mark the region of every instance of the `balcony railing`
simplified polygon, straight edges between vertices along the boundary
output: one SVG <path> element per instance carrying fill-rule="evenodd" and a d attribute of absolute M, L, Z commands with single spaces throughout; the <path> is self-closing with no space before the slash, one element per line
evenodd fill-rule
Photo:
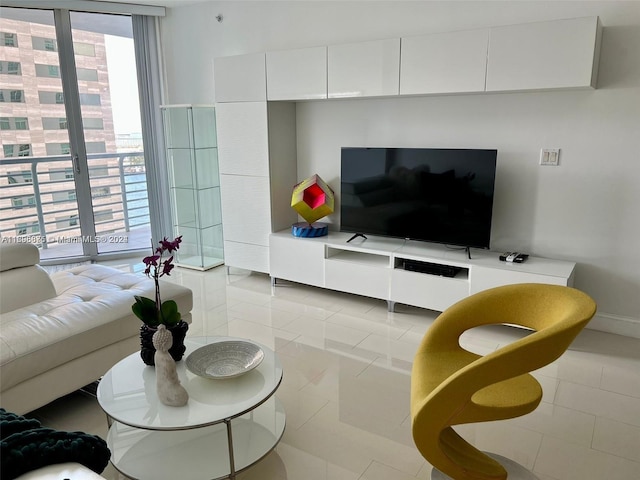
<path fill-rule="evenodd" d="M 21 157 L 0 159 L 0 236 L 3 242 L 13 241 L 34 243 L 43 250 L 41 255 L 47 258 L 69 256 L 62 251 L 75 244 L 77 256 L 77 244 L 86 241 L 99 241 L 99 254 L 108 251 L 148 248 L 150 244 L 150 226 L 144 155 L 143 151 L 112 153 L 88 154 L 88 164 L 96 239 L 86 239 L 81 236 L 72 163 L 68 155 L 40 157 Z M 108 236 L 112 241 L 100 241 Z M 45 252 L 48 248 L 55 251 Z"/>

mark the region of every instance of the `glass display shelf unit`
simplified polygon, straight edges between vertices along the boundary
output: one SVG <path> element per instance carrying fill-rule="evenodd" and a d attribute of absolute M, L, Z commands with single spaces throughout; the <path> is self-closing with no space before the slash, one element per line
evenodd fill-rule
<path fill-rule="evenodd" d="M 168 164 L 173 228 L 175 236 L 182 235 L 182 242 L 176 256 L 176 265 L 201 270 L 206 270 L 224 263 L 223 240 L 217 143 L 216 136 L 215 106 L 179 105 L 161 105 L 165 136 L 166 152 Z"/>

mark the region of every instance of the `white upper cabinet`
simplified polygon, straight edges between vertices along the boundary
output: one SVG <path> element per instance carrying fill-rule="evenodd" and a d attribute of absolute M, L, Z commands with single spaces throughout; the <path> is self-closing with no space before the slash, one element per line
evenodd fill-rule
<path fill-rule="evenodd" d="M 399 91 L 400 39 L 389 39 L 385 40 L 336 45 L 328 46 L 328 98 L 364 97 L 398 95 Z"/>
<path fill-rule="evenodd" d="M 267 52 L 266 57 L 267 87 L 267 100 L 294 100 L 327 99 L 327 46 L 309 48 L 281 51 Z"/>
<path fill-rule="evenodd" d="M 488 39 L 489 33 L 488 29 L 473 30 L 434 34 L 412 37 L 402 38 L 401 51 L 400 95 L 451 93 L 482 92 L 485 90 L 485 81 Z"/>
<path fill-rule="evenodd" d="M 214 77 L 216 102 L 266 101 L 265 53 L 214 58 Z"/>
<path fill-rule="evenodd" d="M 216 108 L 216 121 L 217 125 L 219 174 L 260 176 L 269 177 L 269 158 L 267 112 L 267 102 L 251 102 L 219 103 Z"/>
<path fill-rule="evenodd" d="M 490 33 L 486 91 L 501 91 L 595 87 L 599 52 L 601 26 L 597 17 L 584 17 L 584 18 L 550 21 L 491 28 Z"/>

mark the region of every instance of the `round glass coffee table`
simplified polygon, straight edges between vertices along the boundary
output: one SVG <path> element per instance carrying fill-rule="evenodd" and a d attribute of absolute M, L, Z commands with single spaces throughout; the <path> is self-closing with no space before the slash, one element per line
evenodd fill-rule
<path fill-rule="evenodd" d="M 251 466 L 269 453 L 281 439 L 285 429 L 285 413 L 281 402 L 273 395 L 281 383 L 283 372 L 279 359 L 271 349 L 256 342 L 264 351 L 264 359 L 256 368 L 238 377 L 219 380 L 200 377 L 187 370 L 184 358 L 199 347 L 216 342 L 245 339 L 230 337 L 190 337 L 185 342 L 187 349 L 183 360 L 176 363 L 179 379 L 189 394 L 188 404 L 182 407 L 171 407 L 163 404 L 157 399 L 155 367 L 145 366 L 137 352 L 120 361 L 105 374 L 98 386 L 97 398 L 109 421 L 107 443 L 112 453 L 111 461 L 116 469 L 131 479 L 206 479 L 235 478 L 236 473 Z"/>

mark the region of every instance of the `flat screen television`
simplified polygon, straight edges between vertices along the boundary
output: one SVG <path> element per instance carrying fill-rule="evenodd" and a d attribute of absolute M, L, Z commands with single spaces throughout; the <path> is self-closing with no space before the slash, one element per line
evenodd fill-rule
<path fill-rule="evenodd" d="M 465 247 L 489 248 L 493 205 L 497 150 L 479 149 L 384 148 L 346 147 L 341 149 L 341 193 L 340 197 L 341 231 L 418 240 Z"/>

